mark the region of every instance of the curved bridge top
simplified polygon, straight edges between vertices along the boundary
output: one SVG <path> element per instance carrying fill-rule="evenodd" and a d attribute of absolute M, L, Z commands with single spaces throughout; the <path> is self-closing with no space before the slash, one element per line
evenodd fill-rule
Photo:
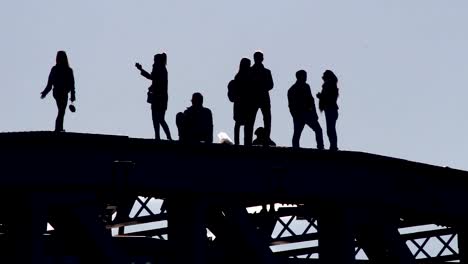
<path fill-rule="evenodd" d="M 468 218 L 468 209 L 461 201 L 468 201 L 468 172 L 366 153 L 347 151 L 322 151 L 311 149 L 296 149 L 281 147 L 250 147 L 215 144 L 190 145 L 165 141 L 157 142 L 150 139 L 138 139 L 121 136 L 43 132 L 17 132 L 11 133 L 0 133 L 0 153 L 1 167 L 0 188 L 2 193 L 7 194 L 14 192 L 59 192 L 90 191 L 131 192 L 163 197 L 178 195 L 198 195 L 220 200 L 233 199 L 247 203 L 269 202 L 298 203 L 302 201 L 312 201 L 322 207 L 331 204 L 356 207 L 360 205 L 397 210 L 403 214 L 424 215 L 453 225 Z"/>

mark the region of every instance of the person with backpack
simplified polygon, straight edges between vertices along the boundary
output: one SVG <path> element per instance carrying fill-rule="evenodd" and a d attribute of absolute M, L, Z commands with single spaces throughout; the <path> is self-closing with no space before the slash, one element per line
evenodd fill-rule
<path fill-rule="evenodd" d="M 229 82 L 228 87 L 228 97 L 231 102 L 233 102 L 233 117 L 235 122 L 234 131 L 234 139 L 235 145 L 239 145 L 240 129 L 241 126 L 244 126 L 244 144 L 245 146 L 246 134 L 245 127 L 247 106 L 246 103 L 246 97 L 249 90 L 250 80 L 250 69 L 251 61 L 247 58 L 242 58 L 239 66 L 239 70 L 234 79 Z"/>

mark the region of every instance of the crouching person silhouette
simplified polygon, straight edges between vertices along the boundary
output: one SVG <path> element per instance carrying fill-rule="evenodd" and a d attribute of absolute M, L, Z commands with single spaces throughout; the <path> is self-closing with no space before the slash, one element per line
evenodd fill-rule
<path fill-rule="evenodd" d="M 300 136 L 306 124 L 315 132 L 315 136 L 318 149 L 323 149 L 324 147 L 322 130 L 318 120 L 318 116 L 316 111 L 314 99 L 311 93 L 310 86 L 306 83 L 307 79 L 307 73 L 303 69 L 296 72 L 297 81 L 288 91 L 288 100 L 290 112 L 292 116 L 294 125 L 294 131 L 292 141 L 293 148 L 298 148 L 300 144 Z"/>
<path fill-rule="evenodd" d="M 276 146 L 276 143 L 273 141 L 271 139 L 266 133 L 265 129 L 262 127 L 258 127 L 255 131 L 254 135 L 255 133 L 256 138 L 253 140 L 252 145 L 271 146 Z"/>
<path fill-rule="evenodd" d="M 44 99 L 51 90 L 53 90 L 53 96 L 56 101 L 58 112 L 55 124 L 55 132 L 63 132 L 65 131 L 63 127 L 64 117 L 66 110 L 68 98 L 68 94 L 71 94 L 70 100 L 73 102 L 75 101 L 75 85 L 73 71 L 69 65 L 67 56 L 65 51 L 58 51 L 56 58 L 56 65 L 52 67 L 49 75 L 47 84 L 45 88 L 41 93 L 41 99 Z"/>
<path fill-rule="evenodd" d="M 194 93 L 192 96 L 192 106 L 188 107 L 183 113 L 179 112 L 176 116 L 176 122 L 179 134 L 179 140 L 183 142 L 189 142 L 191 143 L 198 142 L 213 143 L 213 124 L 212 113 L 210 109 L 203 107 L 203 98 L 202 94 L 198 93 Z"/>

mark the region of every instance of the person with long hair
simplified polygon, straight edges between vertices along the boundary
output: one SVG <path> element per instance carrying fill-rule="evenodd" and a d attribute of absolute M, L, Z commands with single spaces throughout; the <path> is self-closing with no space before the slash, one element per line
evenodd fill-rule
<path fill-rule="evenodd" d="M 246 113 L 247 109 L 246 100 L 247 93 L 249 92 L 250 77 L 250 73 L 251 61 L 247 58 L 242 58 L 240 62 L 239 69 L 238 73 L 235 76 L 234 80 L 230 81 L 228 87 L 228 97 L 231 102 L 233 102 L 233 117 L 235 122 L 234 131 L 234 139 L 235 145 L 239 145 L 240 126 L 244 126 L 244 143 L 245 145 L 246 130 L 245 132 Z"/>
<path fill-rule="evenodd" d="M 56 65 L 52 67 L 49 76 L 47 84 L 45 88 L 41 93 L 41 99 L 44 99 L 51 90 L 53 90 L 53 96 L 56 101 L 58 112 L 55 124 L 55 132 L 63 132 L 65 131 L 63 127 L 64 117 L 66 110 L 68 98 L 68 93 L 72 94 L 71 95 L 70 99 L 72 103 L 76 100 L 75 93 L 75 85 L 73 71 L 69 64 L 66 52 L 64 51 L 58 51 L 56 58 Z"/>
<path fill-rule="evenodd" d="M 165 114 L 167 109 L 168 101 L 168 74 L 166 66 L 167 62 L 167 56 L 166 53 L 156 54 L 154 57 L 154 62 L 151 74 L 144 70 L 139 63 L 134 64 L 140 72 L 142 76 L 152 81 L 152 85 L 149 87 L 147 100 L 151 105 L 153 126 L 155 131 L 155 139 L 160 141 L 160 126 L 162 127 L 165 133 L 168 140 L 172 140 L 171 134 L 168 126 L 165 120 Z"/>
<path fill-rule="evenodd" d="M 319 107 L 320 111 L 325 113 L 327 132 L 330 144 L 330 150 L 338 150 L 337 141 L 336 124 L 338 117 L 338 108 L 337 101 L 339 94 L 339 90 L 337 86 L 338 79 L 334 73 L 330 70 L 326 70 L 323 74 L 322 78 L 324 82 L 322 86 L 322 91 L 316 94 L 319 99 Z"/>

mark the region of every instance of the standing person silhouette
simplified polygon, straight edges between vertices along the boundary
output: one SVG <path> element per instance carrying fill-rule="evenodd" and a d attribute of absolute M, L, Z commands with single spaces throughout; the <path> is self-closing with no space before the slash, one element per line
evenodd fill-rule
<path fill-rule="evenodd" d="M 249 104 L 248 102 L 247 120 L 245 129 L 246 145 L 252 145 L 252 139 L 253 129 L 258 109 L 260 109 L 262 113 L 264 122 L 265 136 L 269 139 L 271 131 L 271 106 L 269 92 L 273 88 L 274 84 L 270 70 L 265 68 L 263 64 L 264 57 L 262 52 L 258 51 L 254 53 L 254 63 L 251 69 L 251 80 L 249 96 L 248 95 Z"/>
<path fill-rule="evenodd" d="M 73 71 L 69 65 L 67 56 L 65 51 L 58 51 L 56 57 L 56 65 L 52 67 L 49 75 L 47 84 L 45 88 L 41 93 L 41 99 L 44 99 L 53 88 L 53 96 L 56 101 L 58 112 L 55 124 L 55 132 L 65 132 L 63 127 L 64 117 L 66 111 L 68 96 L 69 93 L 71 93 L 70 101 L 73 102 L 76 100 L 75 93 L 75 85 Z"/>
<path fill-rule="evenodd" d="M 329 139 L 330 145 L 330 150 L 338 150 L 337 141 L 336 124 L 338 117 L 338 108 L 337 101 L 339 94 L 339 90 L 337 86 L 338 80 L 335 74 L 330 70 L 326 70 L 323 74 L 322 78 L 324 82 L 322 86 L 322 91 L 319 93 L 317 93 L 317 98 L 319 98 L 319 107 L 320 111 L 324 111 L 326 119 L 327 133 Z"/>
<path fill-rule="evenodd" d="M 228 97 L 230 101 L 234 103 L 233 108 L 233 117 L 235 122 L 234 133 L 234 139 L 235 145 L 239 145 L 240 126 L 244 126 L 244 146 L 246 143 L 246 113 L 247 109 L 246 101 L 246 97 L 249 90 L 250 80 L 250 73 L 251 61 L 247 58 L 242 58 L 239 66 L 239 70 L 234 79 L 229 83 L 228 88 Z"/>
<path fill-rule="evenodd" d="M 160 141 L 160 126 L 162 127 L 165 133 L 168 140 L 172 140 L 169 128 L 165 120 L 165 114 L 167 109 L 168 99 L 168 73 L 166 67 L 167 59 L 167 55 L 164 53 L 160 54 L 156 54 L 154 57 L 154 61 L 152 70 L 151 74 L 146 71 L 142 68 L 141 64 L 137 63 L 135 65 L 140 72 L 142 76 L 152 81 L 152 83 L 148 90 L 148 95 L 147 102 L 151 104 L 153 126 L 155 131 L 155 139 Z"/>
<path fill-rule="evenodd" d="M 305 125 L 308 125 L 315 133 L 317 148 L 324 149 L 322 130 L 318 120 L 318 116 L 316 111 L 314 99 L 311 93 L 310 87 L 307 83 L 307 74 L 305 70 L 300 70 L 296 72 L 296 83 L 292 85 L 288 92 L 288 100 L 290 112 L 292 116 L 294 125 L 294 131 L 292 141 L 293 148 L 299 148 L 301 134 Z"/>

